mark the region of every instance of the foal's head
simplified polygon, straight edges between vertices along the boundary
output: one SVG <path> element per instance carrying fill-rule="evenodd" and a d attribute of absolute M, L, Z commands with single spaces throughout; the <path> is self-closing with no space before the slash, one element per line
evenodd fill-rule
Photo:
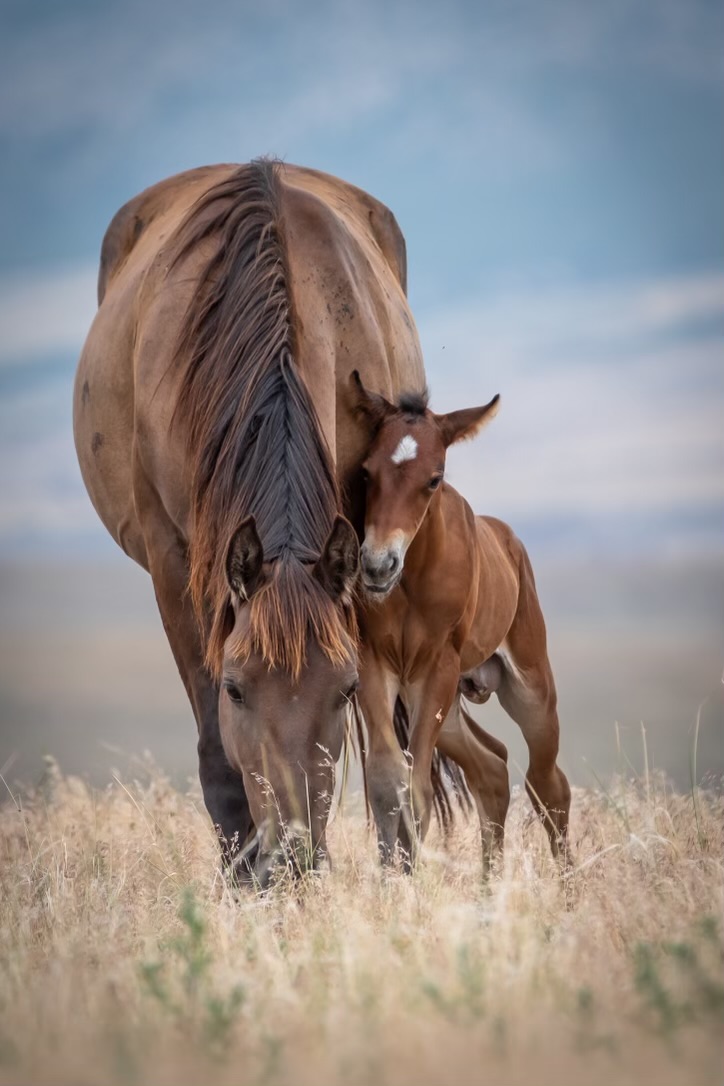
<path fill-rule="evenodd" d="M 444 478 L 446 450 L 452 444 L 474 436 L 495 413 L 499 399 L 497 395 L 486 405 L 438 415 L 427 408 L 427 394 L 405 394 L 393 405 L 381 395 L 367 391 L 357 372 L 350 379 L 358 411 L 366 416 L 372 428 L 374 436 L 363 466 L 366 483 L 365 537 L 361 552 L 362 582 L 366 591 L 380 597 L 390 592 L 400 579 L 407 550 L 418 531 L 431 504 L 439 494 Z"/>

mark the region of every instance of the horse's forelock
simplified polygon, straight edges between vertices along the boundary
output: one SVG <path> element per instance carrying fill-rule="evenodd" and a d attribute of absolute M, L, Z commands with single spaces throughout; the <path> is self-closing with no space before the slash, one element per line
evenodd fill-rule
<path fill-rule="evenodd" d="M 354 609 L 334 602 L 319 583 L 302 564 L 286 553 L 272 566 L 268 579 L 249 601 L 250 614 L 249 621 L 241 631 L 228 633 L 221 626 L 209 642 L 208 665 L 218 679 L 225 651 L 232 659 L 243 662 L 256 652 L 261 656 L 268 668 L 285 670 L 297 682 L 306 663 L 309 640 L 313 640 L 333 665 L 341 667 L 352 660 L 357 639 L 357 627 Z"/>

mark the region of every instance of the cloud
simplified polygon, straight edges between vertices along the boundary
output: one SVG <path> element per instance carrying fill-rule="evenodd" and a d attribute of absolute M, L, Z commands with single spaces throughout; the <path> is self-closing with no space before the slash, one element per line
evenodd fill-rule
<path fill-rule="evenodd" d="M 0 366 L 67 351 L 79 350 L 87 333 L 96 310 L 97 265 L 81 264 L 43 269 L 36 273 L 27 273 L 0 279 Z"/>
<path fill-rule="evenodd" d="M 477 441 L 450 450 L 448 474 L 478 512 L 491 512 L 511 521 L 551 522 L 573 516 L 626 531 L 626 518 L 650 517 L 695 536 L 697 517 L 716 515 L 724 506 L 724 438 L 720 421 L 724 399 L 724 349 L 719 328 L 724 320 L 724 276 L 704 274 L 610 285 L 490 293 L 482 291 L 451 307 L 419 311 L 417 317 L 436 411 L 484 402 L 495 392 L 502 393 L 502 410 Z M 20 540 L 100 539 L 103 531 L 83 490 L 72 444 L 69 373 L 50 377 L 39 387 L 20 387 L 3 400 L 0 413 L 0 545 Z M 95 269 L 80 267 L 47 272 L 18 284 L 1 301 L 9 332 L 0 357 L 20 374 L 46 351 L 79 351 L 92 316 Z M 651 539 L 652 547 L 667 541 Z"/>
<path fill-rule="evenodd" d="M 471 366 L 482 365 L 502 375 L 509 363 L 522 370 L 537 370 L 542 363 L 578 365 L 598 355 L 609 355 L 607 363 L 617 367 L 616 357 L 622 359 L 653 340 L 665 342 L 670 335 L 696 335 L 696 327 L 718 322 L 724 330 L 724 274 L 714 273 L 611 284 L 559 286 L 485 292 L 425 316 L 421 322 L 428 366 L 445 357 L 446 370 L 461 374 L 461 384 L 467 381 Z"/>
<path fill-rule="evenodd" d="M 63 539 L 100 538 L 103 531 L 84 489 L 74 449 L 71 418 L 71 390 L 69 382 L 55 378 L 47 381 L 41 388 L 22 389 L 0 400 L 0 546 L 17 545 L 22 550 L 27 542 L 43 543 L 51 550 Z"/>
<path fill-rule="evenodd" d="M 447 410 L 485 401 L 495 391 L 502 393 L 502 410 L 476 443 L 450 451 L 449 476 L 479 512 L 489 512 L 510 519 L 574 516 L 594 519 L 663 516 L 682 522 L 704 510 L 717 512 L 724 508 L 724 435 L 720 421 L 724 402 L 724 276 L 706 276 L 618 285 L 479 297 L 424 318 L 419 327 L 436 410 Z"/>
<path fill-rule="evenodd" d="M 64 131 L 76 136 L 91 129 L 108 138 L 121 136 L 172 112 L 176 121 L 201 110 L 210 127 L 235 128 L 243 139 L 298 139 L 300 134 L 343 126 L 392 106 L 404 110 L 444 73 L 462 93 L 457 106 L 488 111 L 490 128 L 509 108 L 514 117 L 521 112 L 513 88 L 528 85 L 542 73 L 653 70 L 678 79 L 721 82 L 724 73 L 719 47 L 722 18 L 717 4 L 673 0 L 596 3 L 565 0 L 520 4 L 502 10 L 491 4 L 478 8 L 463 0 L 446 5 L 410 2 L 357 4 L 326 1 L 309 5 L 302 16 L 293 0 L 280 0 L 261 11 L 223 0 L 212 7 L 193 2 L 127 0 L 122 6 L 71 7 L 17 24 L 8 18 L 0 80 L 0 133 L 45 139 Z M 498 89 L 498 94 L 469 97 L 471 85 Z"/>

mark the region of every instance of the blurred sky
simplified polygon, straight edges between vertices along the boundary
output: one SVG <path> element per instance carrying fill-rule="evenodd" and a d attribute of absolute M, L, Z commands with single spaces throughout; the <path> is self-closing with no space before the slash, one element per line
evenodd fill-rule
<path fill-rule="evenodd" d="M 451 455 L 450 474 L 478 511 L 493 512 L 514 524 L 538 562 L 589 564 L 593 582 L 598 561 L 720 570 L 724 514 L 724 4 L 699 0 L 564 0 L 325 3 L 127 0 L 122 3 L 3 0 L 0 42 L 0 140 L 2 151 L 0 278 L 0 551 L 6 585 L 17 564 L 114 560 L 116 555 L 82 488 L 71 439 L 71 387 L 77 356 L 94 311 L 98 251 L 106 225 L 121 203 L 167 174 L 213 161 L 243 161 L 265 152 L 334 173 L 369 191 L 392 207 L 407 238 L 411 303 L 419 328 L 436 409 L 462 407 L 503 394 L 502 411 L 480 439 Z M 720 659 L 721 640 L 706 610 L 691 657 Z M 702 599 L 720 590 L 717 572 Z M 46 621 L 63 627 L 63 607 Z"/>

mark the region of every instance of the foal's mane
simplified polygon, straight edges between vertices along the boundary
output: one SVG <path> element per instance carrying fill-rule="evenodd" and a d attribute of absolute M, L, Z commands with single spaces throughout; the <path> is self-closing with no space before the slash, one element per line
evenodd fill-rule
<path fill-rule="evenodd" d="M 202 628 L 209 624 L 206 665 L 219 678 L 228 628 L 229 592 L 224 563 L 231 538 L 244 518 L 253 514 L 271 574 L 251 600 L 249 631 L 232 649 L 240 658 L 258 650 L 270 667 L 282 667 L 298 678 L 305 659 L 307 639 L 311 634 L 330 659 L 341 664 L 349 654 L 350 642 L 340 610 L 303 565 L 319 559 L 340 503 L 334 468 L 312 401 L 294 361 L 294 327 L 277 161 L 261 160 L 242 166 L 207 192 L 193 205 L 174 237 L 173 267 L 203 247 L 212 248 L 180 331 L 175 357 L 184 370 L 173 422 L 182 421 L 186 427 L 191 473 L 192 530 L 189 544 L 190 594 Z M 354 639 L 349 614 L 345 622 Z"/>
<path fill-rule="evenodd" d="M 396 406 L 399 412 L 405 416 L 418 417 L 424 416 L 428 407 L 429 395 L 429 391 L 426 386 L 422 391 L 404 391 L 398 397 Z"/>

